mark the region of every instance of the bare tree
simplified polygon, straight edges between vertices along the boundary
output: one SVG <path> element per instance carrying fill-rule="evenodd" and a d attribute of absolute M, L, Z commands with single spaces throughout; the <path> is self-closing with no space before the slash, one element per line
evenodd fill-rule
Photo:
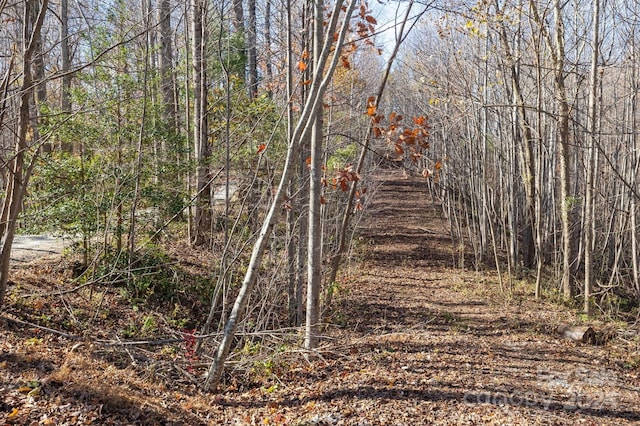
<path fill-rule="evenodd" d="M 223 371 L 225 361 L 231 347 L 240 315 L 244 310 L 257 278 L 257 272 L 261 262 L 271 228 L 275 219 L 275 215 L 285 191 L 293 166 L 295 147 L 306 135 L 310 133 L 317 113 L 323 106 L 323 96 L 331 80 L 333 73 L 339 61 L 341 47 L 348 31 L 349 21 L 355 7 L 356 0 L 350 0 L 343 14 L 341 12 L 344 1 L 336 2 L 327 30 L 329 37 L 325 38 L 321 53 L 317 59 L 318 69 L 325 69 L 324 74 L 315 74 L 311 85 L 310 94 L 295 128 L 287 150 L 287 155 L 281 179 L 254 245 L 249 263 L 243 281 L 242 286 L 236 299 L 224 329 L 224 333 L 208 372 L 207 379 L 203 387 L 207 390 L 217 387 Z M 334 46 L 334 35 L 341 15 L 344 20 Z"/>
<path fill-rule="evenodd" d="M 39 145 L 40 140 L 30 140 L 34 136 L 29 136 L 29 128 L 34 125 L 32 100 L 34 85 L 32 70 L 35 62 L 35 56 L 40 38 L 40 33 L 48 7 L 48 0 L 42 0 L 42 4 L 37 0 L 27 0 L 24 4 L 24 16 L 22 40 L 23 45 L 22 54 L 22 82 L 19 94 L 20 102 L 18 114 L 18 131 L 16 137 L 14 157 L 12 161 L 10 182 L 7 186 L 4 202 L 3 211 L 6 211 L 6 221 L 0 238 L 2 242 L 2 249 L 0 255 L 0 306 L 2 305 L 9 277 L 10 256 L 17 225 L 17 221 L 21 211 L 29 179 L 38 156 L 34 147 Z M 31 152 L 32 156 L 29 164 L 24 164 Z M 37 15 L 33 15 L 33 10 L 38 10 Z"/>
<path fill-rule="evenodd" d="M 324 117 L 323 108 L 320 108 L 314 116 L 311 137 L 310 176 L 308 225 L 307 294 L 305 338 L 305 348 L 314 349 L 318 343 L 319 328 L 320 296 L 322 269 L 322 239 L 321 216 L 322 179 L 323 135 Z M 313 72 L 316 76 L 321 75 L 324 67 L 320 60 L 323 46 L 324 30 L 324 0 L 314 0 L 313 55 Z"/>
<path fill-rule="evenodd" d="M 600 0 L 593 0 L 592 33 L 591 47 L 592 51 L 591 61 L 589 97 L 589 143 L 587 158 L 585 192 L 585 218 L 583 227 L 584 237 L 584 310 L 587 315 L 591 315 L 591 290 L 593 286 L 593 271 L 594 227 L 595 216 L 593 207 L 596 145 L 598 145 L 597 134 L 597 119 L 598 107 L 597 103 L 598 93 L 598 72 L 600 24 Z"/>

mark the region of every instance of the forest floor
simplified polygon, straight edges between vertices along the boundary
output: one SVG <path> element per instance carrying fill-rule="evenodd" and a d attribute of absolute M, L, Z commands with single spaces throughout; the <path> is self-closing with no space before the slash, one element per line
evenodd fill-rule
<path fill-rule="evenodd" d="M 495 272 L 456 269 L 459 254 L 448 235 L 447 224 L 437 206 L 433 205 L 422 181 L 386 171 L 380 175 L 381 182 L 358 234 L 357 252 L 351 260 L 336 297 L 336 305 L 320 349 L 316 352 L 302 351 L 298 334 L 279 351 L 243 364 L 241 352 L 232 357 L 224 386 L 216 393 L 202 392 L 188 379 L 205 368 L 194 362 L 193 369 L 176 361 L 188 351 L 180 342 L 125 346 L 113 341 L 123 324 L 96 332 L 96 324 L 110 324 L 98 314 L 94 326 L 82 332 L 69 333 L 69 317 L 83 315 L 80 290 L 65 295 L 28 297 L 23 294 L 50 292 L 63 284 L 50 282 L 57 273 L 54 266 L 37 265 L 15 277 L 0 324 L 0 423 L 25 424 L 306 425 L 640 425 L 640 342 L 638 326 L 599 320 L 587 322 L 604 338 L 597 346 L 563 339 L 555 332 L 562 324 L 584 324 L 575 310 L 548 301 L 534 302 L 530 288 L 520 281 L 502 293 Z M 114 321 L 140 314 L 117 302 L 117 293 L 99 302 L 106 307 L 121 306 Z M 66 317 L 51 312 L 54 306 L 67 311 Z M 41 324 L 39 329 L 24 322 Z M 249 359 L 252 350 L 243 353 Z"/>

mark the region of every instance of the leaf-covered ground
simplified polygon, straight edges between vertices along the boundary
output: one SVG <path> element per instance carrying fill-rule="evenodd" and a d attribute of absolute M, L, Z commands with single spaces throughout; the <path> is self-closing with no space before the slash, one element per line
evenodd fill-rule
<path fill-rule="evenodd" d="M 640 343 L 637 326 L 599 322 L 588 323 L 607 341 L 595 346 L 562 339 L 555 333 L 558 325 L 579 323 L 577 313 L 549 302 L 533 302 L 528 287 L 520 283 L 502 293 L 495 273 L 469 271 L 453 268 L 460 255 L 451 243 L 438 207 L 432 204 L 423 181 L 403 178 L 400 173 L 387 173 L 382 180 L 358 237 L 358 252 L 343 279 L 322 347 L 316 354 L 299 348 L 300 337 L 294 332 L 275 332 L 266 339 L 280 344 L 280 350 L 268 352 L 247 347 L 231 357 L 224 389 L 216 393 L 202 393 L 193 382 L 205 370 L 207 358 L 191 359 L 188 339 L 149 345 L 120 346 L 114 340 L 115 330 L 123 330 L 121 320 L 139 315 L 118 302 L 116 293 L 99 302 L 121 307 L 115 318 L 96 316 L 93 327 L 81 334 L 40 330 L 19 321 L 46 323 L 52 330 L 66 330 L 64 316 L 52 314 L 54 306 L 65 305 L 69 316 L 101 310 L 81 309 L 88 297 L 75 294 L 25 299 L 16 296 L 20 291 L 51 290 L 62 286 L 26 273 L 12 291 L 0 327 L 0 420 L 7 424 L 61 424 L 286 425 L 488 425 L 607 425 L 640 424 Z M 164 328 L 158 319 L 153 330 L 161 335 Z"/>

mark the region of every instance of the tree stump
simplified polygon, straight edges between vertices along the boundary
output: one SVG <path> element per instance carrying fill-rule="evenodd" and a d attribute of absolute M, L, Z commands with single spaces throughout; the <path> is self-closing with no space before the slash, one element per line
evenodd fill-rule
<path fill-rule="evenodd" d="M 581 326 L 574 326 L 566 325 L 558 328 L 558 333 L 562 335 L 565 338 L 572 340 L 590 344 L 595 344 L 596 340 L 595 332 L 591 327 Z"/>

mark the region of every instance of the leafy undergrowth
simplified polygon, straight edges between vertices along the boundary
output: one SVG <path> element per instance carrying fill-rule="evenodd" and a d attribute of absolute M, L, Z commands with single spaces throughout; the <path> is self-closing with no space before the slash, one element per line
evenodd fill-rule
<path fill-rule="evenodd" d="M 189 312 L 132 307 L 119 292 L 88 288 L 62 295 L 46 295 L 69 287 L 58 263 L 42 262 L 17 272 L 0 325 L 0 420 L 7 424 L 283 425 L 376 425 L 457 424 L 566 425 L 638 424 L 640 420 L 640 352 L 637 326 L 593 322 L 593 329 L 612 338 L 599 345 L 588 345 L 562 339 L 554 332 L 560 324 L 577 324 L 576 313 L 547 302 L 534 303 L 525 286 L 507 296 L 501 294 L 495 274 L 454 269 L 454 252 L 437 208 L 431 204 L 420 183 L 389 173 L 376 197 L 360 236 L 359 253 L 342 282 L 321 349 L 311 354 L 301 349 L 301 336 L 293 329 L 244 338 L 229 360 L 225 382 L 218 393 L 203 393 L 197 388 L 206 370 L 212 348 L 205 346 L 203 355 L 195 355 L 194 342 L 187 331 Z M 130 340 L 145 340 L 152 343 L 142 344 Z"/>

